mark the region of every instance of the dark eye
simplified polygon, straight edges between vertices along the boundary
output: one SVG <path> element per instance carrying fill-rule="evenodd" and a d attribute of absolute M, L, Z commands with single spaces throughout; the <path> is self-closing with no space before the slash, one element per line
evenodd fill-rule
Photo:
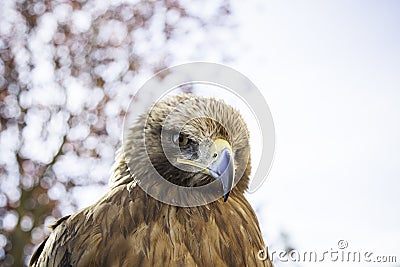
<path fill-rule="evenodd" d="M 172 136 L 172 139 L 175 144 L 180 146 L 181 147 L 182 147 L 188 144 L 189 140 L 189 139 L 186 135 L 179 133 L 181 134 L 176 134 Z"/>

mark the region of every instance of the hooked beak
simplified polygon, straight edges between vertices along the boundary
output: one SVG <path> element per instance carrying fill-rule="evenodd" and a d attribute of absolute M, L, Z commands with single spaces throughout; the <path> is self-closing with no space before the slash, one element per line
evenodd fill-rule
<path fill-rule="evenodd" d="M 212 145 L 211 145 L 209 154 L 212 159 L 211 163 L 207 166 L 203 166 L 202 164 L 189 160 L 181 159 L 177 158 L 177 162 L 198 167 L 203 168 L 202 172 L 207 174 L 211 176 L 216 179 L 221 181 L 223 188 L 224 197 L 223 198 L 225 203 L 229 196 L 232 187 L 235 174 L 234 166 L 234 162 L 232 148 L 229 143 L 225 140 L 221 139 L 216 139 Z"/>

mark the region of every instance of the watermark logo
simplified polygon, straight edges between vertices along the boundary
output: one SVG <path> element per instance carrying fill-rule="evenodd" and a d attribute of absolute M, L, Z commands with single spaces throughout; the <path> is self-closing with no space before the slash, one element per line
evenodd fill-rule
<path fill-rule="evenodd" d="M 176 88 L 188 86 L 203 85 L 213 86 L 215 91 L 235 96 L 235 101 L 243 103 L 252 114 L 252 120 L 257 126 L 261 141 L 257 146 L 261 152 L 258 168 L 253 169 L 254 174 L 250 182 L 248 191 L 251 193 L 256 191 L 265 180 L 272 164 L 275 147 L 275 131 L 271 113 L 264 97 L 258 89 L 246 76 L 231 68 L 220 64 L 201 62 L 194 62 L 165 69 L 156 74 L 150 79 L 136 92 L 130 105 L 124 121 L 123 142 L 125 155 L 129 151 L 125 151 L 133 127 L 139 117 L 145 115 L 146 125 L 150 120 L 151 114 L 157 103 L 167 98 Z M 214 194 L 208 194 L 215 186 L 214 182 L 199 187 L 184 187 L 176 185 L 168 181 L 156 170 L 148 153 L 148 147 L 155 145 L 144 138 L 133 145 L 143 147 L 146 154 L 144 160 L 148 169 L 148 174 L 152 178 L 147 180 L 137 177 L 139 181 L 138 185 L 148 194 L 160 201 L 167 204 L 184 207 L 204 205 L 222 197 L 222 193 Z M 163 151 L 170 164 L 182 170 L 182 166 L 176 165 L 176 157 L 170 157 L 179 153 L 179 149 L 168 151 L 164 136 L 167 130 L 169 134 L 170 129 L 178 129 L 197 117 L 194 116 L 185 121 L 181 121 L 179 125 L 175 125 L 174 114 L 180 109 L 179 104 L 166 118 L 162 123 L 161 138 Z M 217 116 L 208 118 L 221 124 L 228 132 L 232 125 L 226 125 Z M 131 171 L 135 169 L 134 162 L 128 162 Z M 237 173 L 237 177 L 242 177 L 244 168 L 241 173 Z M 143 127 L 144 136 L 146 136 L 146 127 Z M 162 193 L 163 192 L 174 192 L 174 194 Z M 196 116 L 203 117 L 204 113 Z M 253 166 L 257 165 L 252 160 Z M 188 168 L 183 171 L 190 171 Z M 229 105 L 229 101 L 224 101 Z"/>
<path fill-rule="evenodd" d="M 339 240 L 338 243 L 338 248 L 340 249 L 344 249 L 348 247 L 348 242 L 345 240 Z"/>
<path fill-rule="evenodd" d="M 366 250 L 356 250 L 350 249 L 348 241 L 344 240 L 339 240 L 337 243 L 337 248 L 330 248 L 329 250 L 319 251 L 302 251 L 294 249 L 288 251 L 286 250 L 271 250 L 267 247 L 259 250 L 257 254 L 260 261 L 264 261 L 269 258 L 270 260 L 275 262 L 292 263 L 306 262 L 309 263 L 314 262 L 318 263 L 325 262 L 336 262 L 359 263 L 397 263 L 400 258 L 394 255 L 379 255 L 374 252 Z"/>

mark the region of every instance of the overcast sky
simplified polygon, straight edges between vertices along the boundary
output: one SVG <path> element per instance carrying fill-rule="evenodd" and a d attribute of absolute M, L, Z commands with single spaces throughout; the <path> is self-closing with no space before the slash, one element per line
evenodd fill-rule
<path fill-rule="evenodd" d="M 251 79 L 264 94 L 274 117 L 276 132 L 276 149 L 275 160 L 268 179 L 261 189 L 248 197 L 256 204 L 266 203 L 257 211 L 262 223 L 262 229 L 267 240 L 275 240 L 279 230 L 287 231 L 296 249 L 324 251 L 337 248 L 337 242 L 345 239 L 348 243 L 348 251 L 370 251 L 377 255 L 396 255 L 400 263 L 400 193 L 400 1 L 249 1 L 246 6 L 236 1 L 234 12 L 239 24 L 237 59 L 232 65 Z M 367 266 L 396 266 L 392 264 L 376 264 L 371 263 Z M 331 266 L 348 266 L 337 262 Z M 301 266 L 317 266 L 302 262 Z M 278 266 L 291 266 L 281 262 Z M 274 249 L 282 249 L 276 243 Z M 320 266 L 329 266 L 327 261 Z"/>

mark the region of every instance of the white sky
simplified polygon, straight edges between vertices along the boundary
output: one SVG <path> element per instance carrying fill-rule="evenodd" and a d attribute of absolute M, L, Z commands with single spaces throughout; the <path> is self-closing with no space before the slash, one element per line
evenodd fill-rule
<path fill-rule="evenodd" d="M 350 251 L 370 251 L 377 255 L 395 255 L 400 263 L 400 193 L 400 124 L 400 1 L 248 1 L 245 6 L 239 1 L 235 1 L 234 13 L 239 24 L 237 60 L 231 65 L 249 77 L 264 94 L 274 117 L 277 141 L 275 158 L 270 175 L 263 187 L 249 197 L 258 207 L 257 212 L 262 224 L 262 229 L 267 240 L 276 240 L 280 229 L 288 232 L 292 244 L 299 250 L 323 250 L 337 249 L 337 242 L 342 239 L 348 242 Z M 347 265 L 337 262 L 331 266 L 395 266 L 390 264 L 373 264 Z M 327 262 L 318 264 L 302 263 L 301 266 L 330 266 Z M 270 244 L 275 250 L 283 249 L 280 244 Z M 277 266 L 293 266 L 293 263 L 277 263 Z"/>

